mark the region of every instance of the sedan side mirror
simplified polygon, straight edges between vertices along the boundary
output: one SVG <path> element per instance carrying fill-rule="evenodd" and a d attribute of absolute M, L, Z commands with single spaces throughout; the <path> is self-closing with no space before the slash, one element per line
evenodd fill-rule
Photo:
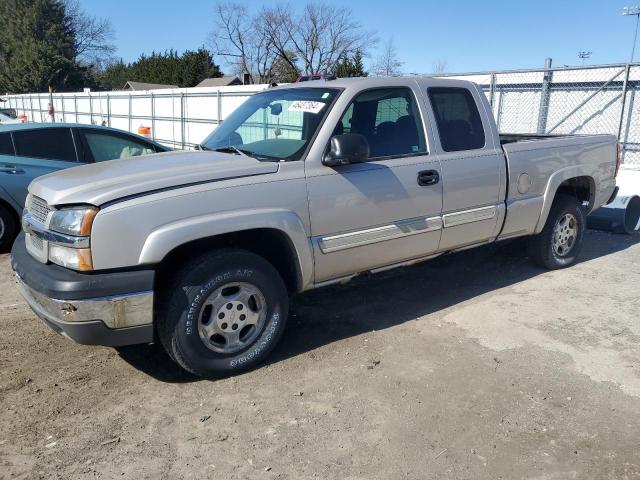
<path fill-rule="evenodd" d="M 354 163 L 364 162 L 368 160 L 370 153 L 369 145 L 367 139 L 361 134 L 350 134 L 336 135 L 331 138 L 330 145 L 330 149 L 324 157 L 322 162 L 325 166 L 332 167 Z"/>

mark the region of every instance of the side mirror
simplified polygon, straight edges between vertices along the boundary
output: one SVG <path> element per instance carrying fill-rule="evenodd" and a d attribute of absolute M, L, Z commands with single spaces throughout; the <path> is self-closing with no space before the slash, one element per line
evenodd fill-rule
<path fill-rule="evenodd" d="M 322 162 L 325 166 L 332 167 L 354 163 L 364 162 L 368 160 L 370 153 L 369 145 L 367 139 L 363 135 L 357 134 L 344 134 L 342 135 L 336 135 L 331 138 L 330 145 L 330 149 L 324 157 Z"/>

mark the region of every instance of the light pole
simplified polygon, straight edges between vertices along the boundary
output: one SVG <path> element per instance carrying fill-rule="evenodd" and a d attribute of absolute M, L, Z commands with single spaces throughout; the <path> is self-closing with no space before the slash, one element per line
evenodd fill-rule
<path fill-rule="evenodd" d="M 624 7 L 623 12 L 623 16 L 636 16 L 636 24 L 634 38 L 633 42 L 630 62 L 633 63 L 636 43 L 638 31 L 638 26 L 640 22 L 640 6 L 634 6 L 632 7 Z"/>
<path fill-rule="evenodd" d="M 586 59 L 590 58 L 593 52 L 589 51 L 580 51 L 582 52 L 578 52 L 578 56 L 582 61 L 582 65 L 586 64 L 585 63 L 585 59 Z"/>

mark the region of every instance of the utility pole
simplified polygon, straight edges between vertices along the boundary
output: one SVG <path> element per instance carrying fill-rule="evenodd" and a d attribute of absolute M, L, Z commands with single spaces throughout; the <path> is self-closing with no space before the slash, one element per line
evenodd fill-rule
<path fill-rule="evenodd" d="M 640 6 L 635 6 L 631 7 L 624 7 L 623 12 L 623 16 L 636 16 L 636 21 L 635 32 L 633 41 L 631 54 L 630 63 L 633 63 L 634 59 L 635 48 L 637 39 L 638 32 L 638 28 L 640 21 Z"/>

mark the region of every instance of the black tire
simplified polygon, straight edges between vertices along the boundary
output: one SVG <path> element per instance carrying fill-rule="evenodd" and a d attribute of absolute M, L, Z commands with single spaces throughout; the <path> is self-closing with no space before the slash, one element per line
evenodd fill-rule
<path fill-rule="evenodd" d="M 582 247 L 586 225 L 586 218 L 584 210 L 580 202 L 574 197 L 566 195 L 558 195 L 553 204 L 542 232 L 530 239 L 529 248 L 530 254 L 535 263 L 545 268 L 552 270 L 569 267 L 576 262 Z M 568 215 L 574 219 L 576 232 L 572 244 L 566 248 L 566 252 L 558 252 L 554 245 L 554 237 L 556 226 Z M 569 235 L 569 241 L 573 235 Z"/>
<path fill-rule="evenodd" d="M 5 252 L 9 251 L 18 232 L 18 224 L 13 213 L 3 205 L 0 205 L 0 252 Z"/>
<path fill-rule="evenodd" d="M 184 266 L 177 274 L 174 282 L 157 294 L 167 297 L 165 301 L 158 304 L 159 310 L 156 317 L 158 338 L 170 357 L 184 369 L 196 375 L 208 378 L 216 378 L 238 373 L 256 366 L 266 358 L 278 342 L 284 330 L 288 314 L 288 293 L 283 281 L 276 269 L 262 257 L 246 251 L 233 249 L 222 249 L 201 256 Z M 216 321 L 211 310 L 206 314 L 205 302 L 211 294 L 234 282 L 256 287 L 264 299 L 266 316 L 262 316 L 262 325 L 251 334 L 256 337 L 238 352 L 226 353 L 212 350 L 209 342 L 202 338 L 200 332 L 202 317 L 207 316 L 211 322 Z"/>

